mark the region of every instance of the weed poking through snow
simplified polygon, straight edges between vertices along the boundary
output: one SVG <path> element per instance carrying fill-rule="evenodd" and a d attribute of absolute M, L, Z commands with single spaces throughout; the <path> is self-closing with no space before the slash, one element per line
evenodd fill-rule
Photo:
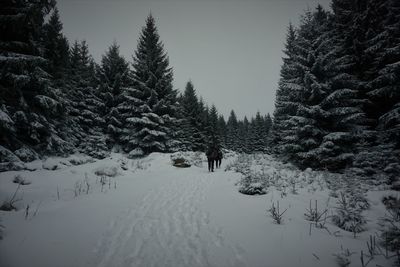
<path fill-rule="evenodd" d="M 276 224 L 282 224 L 283 222 L 283 216 L 287 209 L 286 209 L 282 212 L 280 212 L 279 201 L 277 201 L 277 205 L 275 207 L 275 205 L 273 202 L 271 208 L 268 210 L 270 214 L 270 215 L 273 219 Z"/>

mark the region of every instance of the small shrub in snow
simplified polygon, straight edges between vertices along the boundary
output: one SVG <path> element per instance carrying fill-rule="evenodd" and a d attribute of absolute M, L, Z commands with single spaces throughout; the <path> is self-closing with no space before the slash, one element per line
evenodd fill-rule
<path fill-rule="evenodd" d="M 264 187 L 260 182 L 253 182 L 247 183 L 246 180 L 247 180 L 245 177 L 243 184 L 240 186 L 239 191 L 240 193 L 248 195 L 262 195 L 267 193 L 267 191 Z"/>
<path fill-rule="evenodd" d="M 128 170 L 127 163 L 128 162 L 124 161 L 122 162 L 121 163 L 121 169 L 126 170 Z"/>
<path fill-rule="evenodd" d="M 249 172 L 240 180 L 239 185 L 240 183 L 239 192 L 241 193 L 249 195 L 259 195 L 266 194 L 267 192 L 268 181 L 261 174 L 254 172 Z"/>
<path fill-rule="evenodd" d="M 150 167 L 150 163 L 143 160 L 138 160 L 136 161 L 132 161 L 132 164 L 131 165 L 133 169 L 133 171 L 140 170 L 145 170 Z"/>
<path fill-rule="evenodd" d="M 386 209 L 387 209 L 393 212 L 400 218 L 400 198 L 392 195 L 390 195 L 383 197 L 382 202 L 385 205 Z"/>
<path fill-rule="evenodd" d="M 186 168 L 191 167 L 191 166 L 186 159 L 182 158 L 176 158 L 175 160 L 174 158 L 172 165 L 179 168 Z"/>
<path fill-rule="evenodd" d="M 346 194 L 341 193 L 341 196 L 338 201 L 338 205 L 336 208 L 336 214 L 333 215 L 332 218 L 333 223 L 342 229 L 354 233 L 354 237 L 358 233 L 364 231 L 364 226 L 366 223 L 365 217 L 361 215 L 362 209 L 355 203 L 351 201 L 353 200 L 345 195 Z"/>
<path fill-rule="evenodd" d="M 399 203 L 400 205 L 400 199 L 396 197 L 388 196 L 383 199 L 383 202 L 387 209 L 387 213 L 384 217 L 380 219 L 381 233 L 381 242 L 384 247 L 391 251 L 395 251 L 396 252 L 400 251 L 400 208 Z"/>
<path fill-rule="evenodd" d="M 291 189 L 291 193 L 293 194 L 297 194 L 298 193 L 296 187 L 296 178 L 294 177 L 292 177 L 289 181 Z"/>
<path fill-rule="evenodd" d="M 284 223 L 283 222 L 283 216 L 287 209 L 286 209 L 282 212 L 280 212 L 279 202 L 278 200 L 276 207 L 274 203 L 272 203 L 272 205 L 270 209 L 268 210 L 275 223 L 280 224 Z"/>
<path fill-rule="evenodd" d="M 17 210 L 17 206 L 16 208 L 15 203 L 21 200 L 22 199 L 16 198 L 18 192 L 21 185 L 19 183 L 18 186 L 16 189 L 16 190 L 12 196 L 9 200 L 4 200 L 1 206 L 0 205 L 0 210 L 7 211 Z"/>
<path fill-rule="evenodd" d="M 305 215 L 304 213 L 306 220 L 316 223 L 315 224 L 316 226 L 322 228 L 324 224 L 323 222 L 326 221 L 327 213 L 328 210 L 326 209 L 322 211 L 319 211 L 318 208 L 318 203 L 316 199 L 315 201 L 315 205 L 313 209 L 312 205 L 312 201 L 310 199 L 310 204 L 308 209 L 307 209 Z"/>
<path fill-rule="evenodd" d="M 205 159 L 204 153 L 200 152 L 193 152 L 190 151 L 186 152 L 178 152 L 171 154 L 170 158 L 173 163 L 174 166 L 175 163 L 179 165 L 183 164 L 183 167 L 190 167 L 186 165 L 193 165 L 198 167 L 202 167 L 203 163 L 203 159 L 204 161 Z"/>
<path fill-rule="evenodd" d="M 79 196 L 82 192 L 82 181 L 79 180 L 75 182 L 74 187 L 74 194 L 75 198 Z"/>
<path fill-rule="evenodd" d="M 69 160 L 69 162 L 73 165 L 82 165 L 88 163 L 92 163 L 96 161 L 91 157 L 87 156 L 83 157 L 75 157 Z"/>
<path fill-rule="evenodd" d="M 59 167 L 59 165 L 51 159 L 47 159 L 49 160 L 45 160 L 42 165 L 42 168 L 48 170 L 57 170 Z"/>
<path fill-rule="evenodd" d="M 91 187 L 90 179 L 89 178 L 86 172 L 85 174 L 85 178 L 81 180 L 77 180 L 74 185 L 73 192 L 74 192 L 74 196 L 75 198 L 82 194 L 89 194 Z M 57 188 L 57 194 L 59 200 L 59 195 L 58 186 Z"/>
<path fill-rule="evenodd" d="M 108 177 L 104 175 L 100 177 L 101 191 L 102 193 L 103 191 L 105 186 L 108 184 L 108 189 L 110 190 L 113 185 L 114 189 L 118 188 L 117 187 L 115 178 L 113 182 L 111 181 L 112 177 Z"/>
<path fill-rule="evenodd" d="M 234 171 L 240 173 L 244 175 L 248 175 L 250 173 L 251 161 L 250 155 L 244 154 L 240 154 L 235 161 L 232 162 L 226 166 L 225 171 L 233 170 Z"/>
<path fill-rule="evenodd" d="M 13 183 L 15 183 L 23 185 L 27 185 L 31 184 L 31 181 L 28 180 L 20 175 L 16 175 L 13 180 Z"/>
<path fill-rule="evenodd" d="M 342 249 L 343 250 L 339 253 L 333 255 L 336 257 L 336 261 L 339 266 L 340 267 L 348 267 L 351 263 L 350 257 L 354 254 L 355 254 L 354 252 L 350 252 L 349 249 L 344 250 Z"/>
<path fill-rule="evenodd" d="M 355 190 L 350 190 L 348 194 L 350 199 L 350 203 L 357 208 L 361 210 L 366 210 L 370 208 L 370 204 L 364 194 L 364 193 L 359 190 Z"/>
<path fill-rule="evenodd" d="M 95 170 L 95 174 L 98 176 L 103 176 L 114 177 L 120 174 L 118 169 L 119 168 L 115 166 L 111 166 L 109 167 L 100 167 Z"/>
<path fill-rule="evenodd" d="M 144 151 L 140 148 L 136 148 L 132 150 L 128 153 L 128 158 L 132 159 L 140 157 L 143 157 L 145 155 Z"/>

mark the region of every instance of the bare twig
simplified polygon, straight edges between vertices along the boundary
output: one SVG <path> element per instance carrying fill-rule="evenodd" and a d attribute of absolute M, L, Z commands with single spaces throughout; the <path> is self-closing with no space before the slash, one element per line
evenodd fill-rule
<path fill-rule="evenodd" d="M 30 209 L 29 204 L 27 204 L 25 211 L 25 219 L 26 221 L 29 215 L 29 207 Z"/>
<path fill-rule="evenodd" d="M 279 201 L 277 201 L 277 206 L 276 208 L 273 202 L 271 209 L 270 207 L 269 211 L 270 213 L 272 218 L 274 219 L 275 223 L 280 224 L 283 222 L 283 214 L 288 210 L 286 209 L 282 212 L 280 212 L 279 205 Z"/>
<path fill-rule="evenodd" d="M 35 210 L 35 212 L 34 212 L 32 217 L 35 217 L 36 216 L 40 206 L 42 202 L 42 200 L 41 200 Z"/>
<path fill-rule="evenodd" d="M 311 254 L 318 260 L 320 260 L 320 258 L 314 253 Z"/>

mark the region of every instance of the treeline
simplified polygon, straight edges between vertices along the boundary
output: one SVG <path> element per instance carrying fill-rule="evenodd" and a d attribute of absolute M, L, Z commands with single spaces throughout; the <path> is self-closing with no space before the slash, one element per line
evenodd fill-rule
<path fill-rule="evenodd" d="M 245 116 L 243 120 L 239 120 L 233 110 L 231 111 L 227 121 L 225 120 L 223 115 L 219 115 L 215 106 L 213 104 L 210 109 L 197 95 L 192 82 L 188 81 L 184 92 L 179 98 L 179 103 L 181 104 L 183 117 L 186 119 L 182 127 L 185 134 L 186 146 L 190 150 L 197 150 L 204 151 L 207 145 L 211 143 L 218 144 L 225 148 L 240 152 L 248 153 L 255 152 L 263 152 L 267 151 L 268 143 L 270 135 L 270 130 L 272 126 L 272 120 L 269 114 L 263 116 L 258 112 L 249 120 Z"/>
<path fill-rule="evenodd" d="M 332 13 L 319 6 L 314 10 L 305 12 L 298 27 L 290 25 L 288 29 L 278 90 L 276 94 L 276 107 L 274 115 L 274 125 L 272 142 L 275 152 L 304 168 L 309 167 L 336 171 L 351 167 L 363 174 L 373 175 L 379 170 L 397 175 L 400 171 L 399 165 L 400 131 L 400 0 L 332 0 Z"/>
<path fill-rule="evenodd" d="M 54 0 L 4 0 L 0 8 L 0 112 L 0 162 L 9 162 L 17 160 L 30 161 L 42 155 L 64 155 L 79 151 L 98 158 L 104 158 L 113 150 L 126 152 L 131 157 L 140 156 L 153 152 L 167 152 L 181 150 L 204 150 L 212 141 L 228 148 L 246 152 L 254 150 L 263 151 L 271 124 L 271 118 L 258 114 L 249 122 L 246 118 L 242 121 L 238 121 L 233 110 L 227 122 L 214 106 L 209 107 L 196 95 L 193 85 L 189 82 L 184 93 L 180 94 L 172 86 L 173 75 L 166 52 L 160 39 L 153 16 L 149 15 L 141 33 L 133 57 L 133 62 L 129 62 L 119 54 L 119 45 L 114 42 L 103 55 L 99 65 L 95 62 L 89 52 L 88 44 L 84 41 L 75 41 L 71 46 L 62 32 L 63 26 Z"/>

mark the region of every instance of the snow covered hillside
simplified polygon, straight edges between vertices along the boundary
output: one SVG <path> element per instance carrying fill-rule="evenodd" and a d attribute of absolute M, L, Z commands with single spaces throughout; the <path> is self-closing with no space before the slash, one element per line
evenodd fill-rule
<path fill-rule="evenodd" d="M 112 154 L 107 158 L 95 161 L 90 158 L 78 155 L 67 158 L 51 158 L 26 164 L 32 171 L 12 171 L 0 173 L 0 205 L 10 200 L 16 191 L 13 204 L 18 211 L 0 211 L 3 238 L 0 242 L 0 267 L 41 266 L 231 266 L 340 266 L 361 266 L 361 250 L 365 265 L 370 259 L 369 254 L 374 255 L 369 266 L 390 266 L 395 258 L 386 259 L 383 245 L 379 245 L 380 219 L 387 213 L 381 199 L 393 192 L 378 190 L 361 191 L 369 207 L 361 211 L 366 221 L 362 226 L 363 231 L 346 231 L 336 226 L 332 219 L 335 215 L 342 195 L 346 194 L 346 187 L 337 182 L 333 185 L 327 184 L 326 180 L 340 181 L 339 175 L 310 171 L 301 172 L 290 165 L 281 163 L 266 155 L 244 155 L 228 154 L 221 168 L 210 174 L 207 170 L 203 154 L 188 153 L 183 155 L 193 165 L 189 168 L 175 168 L 171 162 L 171 154 L 152 153 L 144 159 L 131 160 L 120 154 Z M 276 209 L 278 201 L 283 221 L 278 225 L 271 215 L 272 204 Z M 259 187 L 261 195 L 246 195 L 238 192 L 249 187 Z M 323 214 L 312 223 L 312 214 Z M 370 245 L 370 237 L 377 245 Z"/>

